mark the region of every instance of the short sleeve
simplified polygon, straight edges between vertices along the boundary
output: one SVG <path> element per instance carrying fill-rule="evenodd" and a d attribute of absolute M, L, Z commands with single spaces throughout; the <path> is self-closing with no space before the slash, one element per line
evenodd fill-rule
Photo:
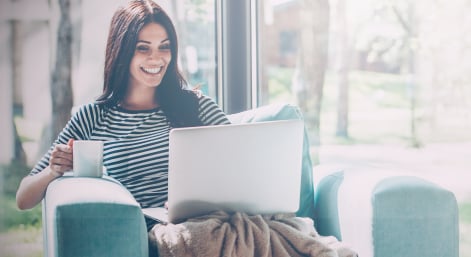
<path fill-rule="evenodd" d="M 199 116 L 201 120 L 204 125 L 219 125 L 230 124 L 230 122 L 226 115 L 213 99 L 207 96 L 202 95 L 199 100 L 199 110 L 200 116 Z"/>

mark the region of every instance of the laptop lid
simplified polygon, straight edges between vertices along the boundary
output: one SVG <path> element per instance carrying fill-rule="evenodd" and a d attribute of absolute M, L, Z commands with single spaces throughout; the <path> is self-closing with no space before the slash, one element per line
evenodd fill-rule
<path fill-rule="evenodd" d="M 170 134 L 169 161 L 168 220 L 173 223 L 208 213 L 217 210 L 222 210 L 230 212 L 245 212 L 251 214 L 264 214 L 290 212 L 296 212 L 299 207 L 302 153 L 304 125 L 302 120 L 285 120 L 278 121 L 173 129 Z"/>

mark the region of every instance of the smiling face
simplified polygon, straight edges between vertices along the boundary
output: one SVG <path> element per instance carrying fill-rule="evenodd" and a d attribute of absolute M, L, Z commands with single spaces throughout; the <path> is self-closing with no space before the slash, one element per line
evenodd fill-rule
<path fill-rule="evenodd" d="M 168 66 L 172 58 L 170 43 L 167 33 L 164 27 L 156 23 L 149 23 L 142 28 L 138 35 L 138 40 L 136 45 L 134 54 L 131 60 L 130 67 L 130 78 L 128 91 L 139 88 L 151 88 L 154 90 L 161 82 L 164 76 Z"/>

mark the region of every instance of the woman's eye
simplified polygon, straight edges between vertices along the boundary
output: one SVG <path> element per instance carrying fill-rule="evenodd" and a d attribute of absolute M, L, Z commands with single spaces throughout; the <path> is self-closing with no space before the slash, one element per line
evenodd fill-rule
<path fill-rule="evenodd" d="M 171 49 L 170 44 L 164 44 L 158 47 L 160 48 L 158 49 L 163 50 L 170 50 Z"/>
<path fill-rule="evenodd" d="M 144 45 L 138 45 L 136 48 L 137 51 L 141 52 L 145 52 L 149 51 L 149 47 Z"/>

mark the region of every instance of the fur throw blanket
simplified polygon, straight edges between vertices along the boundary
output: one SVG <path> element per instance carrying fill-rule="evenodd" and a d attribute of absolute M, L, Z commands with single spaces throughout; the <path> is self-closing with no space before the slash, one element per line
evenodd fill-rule
<path fill-rule="evenodd" d="M 149 233 L 150 251 L 158 252 L 160 257 L 189 257 L 198 256 L 211 257 L 215 256 L 228 257 L 251 257 L 276 257 L 299 256 L 322 257 L 354 257 L 358 255 L 334 237 L 322 237 L 315 230 L 312 219 L 297 217 L 291 214 L 267 215 L 249 215 L 242 213 L 229 213 L 218 211 L 211 214 L 188 220 L 179 224 L 156 224 Z"/>

